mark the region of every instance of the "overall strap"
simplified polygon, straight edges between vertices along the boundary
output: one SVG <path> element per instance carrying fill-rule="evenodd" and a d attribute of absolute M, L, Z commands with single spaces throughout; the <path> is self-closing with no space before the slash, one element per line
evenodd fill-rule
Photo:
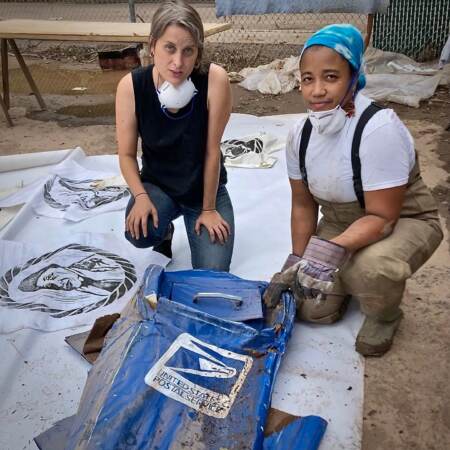
<path fill-rule="evenodd" d="M 306 152 L 309 142 L 312 130 L 312 126 L 311 122 L 308 117 L 305 122 L 302 130 L 300 143 L 299 150 L 299 157 L 300 171 L 302 178 L 303 183 L 308 187 L 307 175 L 305 161 L 306 156 Z"/>
<path fill-rule="evenodd" d="M 364 193 L 363 191 L 361 175 L 361 162 L 359 153 L 362 134 L 365 126 L 370 119 L 379 111 L 384 108 L 372 102 L 363 112 L 357 124 L 353 138 L 351 152 L 351 159 L 353 174 L 353 182 L 355 193 L 361 208 L 365 209 Z"/>

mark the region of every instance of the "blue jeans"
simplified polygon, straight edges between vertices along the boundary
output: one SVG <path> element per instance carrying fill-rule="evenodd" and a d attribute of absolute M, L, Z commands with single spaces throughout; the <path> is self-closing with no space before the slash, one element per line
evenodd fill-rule
<path fill-rule="evenodd" d="M 218 241 L 212 243 L 208 232 L 202 225 L 200 235 L 195 234 L 195 223 L 201 212 L 201 207 L 194 208 L 176 202 L 162 190 L 153 184 L 143 182 L 145 189 L 158 212 L 159 223 L 158 228 L 154 227 L 151 219 L 148 220 L 147 238 L 141 234 L 139 239 L 135 239 L 126 231 L 125 238 L 137 248 L 148 248 L 158 244 L 163 241 L 167 234 L 170 223 L 178 217 L 183 215 L 191 253 L 191 260 L 193 269 L 207 269 L 221 271 L 229 271 L 234 243 L 234 216 L 232 204 L 225 185 L 219 186 L 216 199 L 216 207 L 221 216 L 230 226 L 231 232 L 226 242 L 222 245 Z M 131 198 L 126 209 L 126 217 L 134 204 L 135 199 Z"/>

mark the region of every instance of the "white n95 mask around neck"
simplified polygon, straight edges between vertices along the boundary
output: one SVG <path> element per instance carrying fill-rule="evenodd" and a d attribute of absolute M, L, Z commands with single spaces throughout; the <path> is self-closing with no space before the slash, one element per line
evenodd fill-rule
<path fill-rule="evenodd" d="M 340 105 L 337 105 L 336 107 L 330 110 L 324 111 L 317 111 L 307 110 L 308 116 L 313 128 L 320 134 L 324 135 L 337 133 L 344 127 L 347 117 L 347 113 L 342 109 Z"/>
<path fill-rule="evenodd" d="M 187 105 L 198 92 L 190 78 L 188 78 L 179 85 L 175 86 L 170 83 L 166 81 L 156 90 L 162 109 L 180 109 Z"/>

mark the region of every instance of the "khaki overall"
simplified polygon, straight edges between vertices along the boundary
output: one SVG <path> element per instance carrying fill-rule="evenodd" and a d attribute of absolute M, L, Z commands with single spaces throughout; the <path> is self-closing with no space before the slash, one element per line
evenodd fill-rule
<path fill-rule="evenodd" d="M 430 191 L 421 178 L 417 161 L 410 176 L 400 217 L 391 234 L 385 238 L 355 252 L 337 274 L 334 292 L 322 303 L 304 302 L 298 313 L 302 319 L 322 323 L 330 323 L 338 319 L 346 296 L 350 295 L 358 300 L 363 313 L 380 321 L 390 321 L 396 319 L 400 313 L 399 307 L 404 292 L 406 280 L 425 263 L 439 245 L 443 237 L 436 205 Z M 344 231 L 347 227 L 365 214 L 358 202 L 334 203 L 315 198 L 316 202 L 320 205 L 323 216 L 318 225 L 317 235 L 326 239 L 332 239 Z"/>

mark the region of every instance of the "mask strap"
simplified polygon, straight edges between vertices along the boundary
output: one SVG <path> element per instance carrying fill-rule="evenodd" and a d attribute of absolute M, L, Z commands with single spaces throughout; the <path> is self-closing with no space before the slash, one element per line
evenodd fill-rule
<path fill-rule="evenodd" d="M 193 112 L 194 104 L 196 96 L 196 93 L 195 93 L 191 101 L 191 109 L 181 116 L 177 117 L 171 116 L 168 112 L 166 108 L 163 108 L 161 105 L 161 109 L 164 114 L 167 117 L 172 120 L 179 120 L 183 119 L 187 117 Z"/>
<path fill-rule="evenodd" d="M 344 95 L 342 99 L 339 103 L 338 106 L 342 107 L 342 103 L 347 96 L 354 84 L 357 79 L 358 79 L 359 75 L 359 71 L 352 75 L 352 76 L 345 94 Z M 354 92 L 351 99 L 352 101 L 354 98 Z"/>
<path fill-rule="evenodd" d="M 159 94 L 160 92 L 159 88 L 160 86 L 159 87 L 160 78 L 160 74 L 158 70 L 156 68 L 155 66 L 155 68 L 157 71 L 157 77 L 156 90 Z"/>

